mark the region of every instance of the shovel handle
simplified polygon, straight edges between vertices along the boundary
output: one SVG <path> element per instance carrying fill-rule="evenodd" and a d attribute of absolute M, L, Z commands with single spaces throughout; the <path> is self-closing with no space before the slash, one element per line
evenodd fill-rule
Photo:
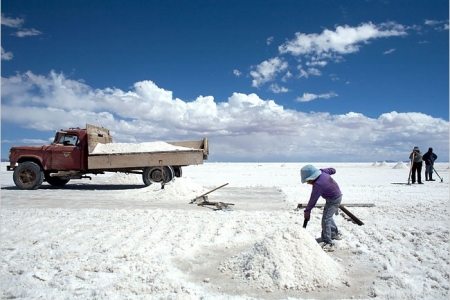
<path fill-rule="evenodd" d="M 308 223 L 308 220 L 306 219 L 304 219 L 303 226 L 303 228 L 306 228 Z"/>

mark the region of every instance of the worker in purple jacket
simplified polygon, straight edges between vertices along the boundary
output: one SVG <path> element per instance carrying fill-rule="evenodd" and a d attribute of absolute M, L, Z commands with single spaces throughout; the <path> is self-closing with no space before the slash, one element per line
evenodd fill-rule
<path fill-rule="evenodd" d="M 337 173 L 334 168 L 318 169 L 311 165 L 306 165 L 301 170 L 301 179 L 302 183 L 306 183 L 313 185 L 310 199 L 304 212 L 305 221 L 309 221 L 310 217 L 311 211 L 315 206 L 320 196 L 322 196 L 326 201 L 323 212 L 322 219 L 322 230 L 320 242 L 324 242 L 322 248 L 326 251 L 334 251 L 334 245 L 332 240 L 338 240 L 342 238 L 334 221 L 333 216 L 334 214 L 338 215 L 338 211 L 342 198 L 342 194 L 338 185 L 330 175 Z"/>

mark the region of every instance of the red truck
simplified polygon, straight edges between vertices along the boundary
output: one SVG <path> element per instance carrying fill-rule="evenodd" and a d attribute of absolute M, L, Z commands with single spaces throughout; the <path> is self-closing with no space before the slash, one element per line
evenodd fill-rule
<path fill-rule="evenodd" d="M 50 145 L 36 146 L 15 146 L 10 149 L 8 171 L 13 171 L 13 179 L 16 186 L 26 190 L 38 189 L 44 181 L 53 186 L 63 186 L 73 179 L 92 178 L 87 174 L 103 174 L 107 172 L 117 172 L 142 174 L 143 182 L 147 186 L 153 183 L 169 183 L 173 178 L 182 176 L 182 166 L 202 164 L 209 156 L 209 146 L 207 138 L 197 141 L 167 142 L 172 147 L 156 150 L 137 152 L 125 152 L 115 151 L 108 153 L 94 151 L 98 143 L 115 147 L 109 130 L 105 128 L 87 124 L 85 129 L 75 128 L 57 131 L 54 140 Z"/>

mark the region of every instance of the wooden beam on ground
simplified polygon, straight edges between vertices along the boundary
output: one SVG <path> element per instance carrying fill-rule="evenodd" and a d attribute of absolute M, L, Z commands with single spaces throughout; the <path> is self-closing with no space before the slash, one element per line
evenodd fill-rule
<path fill-rule="evenodd" d="M 233 203 L 215 202 L 208 201 L 204 201 L 196 204 L 199 206 L 207 206 L 209 205 L 214 206 L 218 209 L 227 209 L 229 205 L 230 206 L 231 206 L 235 205 Z"/>
<path fill-rule="evenodd" d="M 359 219 L 355 216 L 342 205 L 340 205 L 339 208 L 345 213 L 356 223 L 360 226 L 364 225 L 364 223 Z"/>
<path fill-rule="evenodd" d="M 345 206 L 348 207 L 374 207 L 376 206 L 372 203 L 346 203 Z M 316 204 L 315 208 L 316 207 L 318 208 L 322 208 L 326 205 L 324 204 Z M 300 204 L 299 203 L 298 208 L 305 207 L 308 205 L 306 204 Z"/>
<path fill-rule="evenodd" d="M 354 215 L 345 207 L 341 204 L 340 206 L 339 204 L 339 208 L 347 215 L 356 223 L 360 226 L 364 225 L 364 223 L 358 218 Z M 372 207 L 375 205 L 371 204 L 346 204 L 346 206 L 350 206 L 357 207 L 355 206 L 362 207 Z M 305 207 L 308 205 L 306 204 L 298 204 L 297 209 L 300 208 Z M 314 207 L 324 207 L 325 204 L 319 204 Z"/>

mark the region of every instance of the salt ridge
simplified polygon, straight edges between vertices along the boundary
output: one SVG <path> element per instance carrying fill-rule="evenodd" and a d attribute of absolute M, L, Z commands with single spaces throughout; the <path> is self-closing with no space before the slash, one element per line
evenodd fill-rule
<path fill-rule="evenodd" d="M 179 146 L 175 146 L 171 144 L 164 142 L 158 141 L 156 142 L 132 143 L 108 143 L 106 144 L 98 143 L 92 152 L 92 154 L 102 154 L 125 153 L 137 153 L 154 152 L 177 151 L 187 151 L 195 149 L 191 148 Z"/>

